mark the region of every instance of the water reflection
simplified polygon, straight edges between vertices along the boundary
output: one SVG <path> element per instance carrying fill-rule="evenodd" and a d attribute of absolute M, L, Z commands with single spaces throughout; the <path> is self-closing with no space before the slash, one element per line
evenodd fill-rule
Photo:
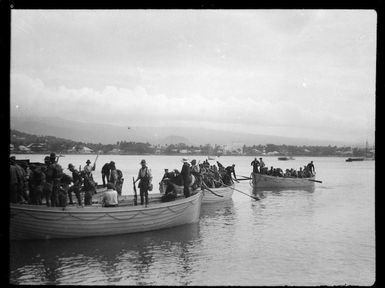
<path fill-rule="evenodd" d="M 75 276 L 78 270 L 88 269 L 86 275 L 91 271 L 103 274 L 99 277 L 114 283 L 127 274 L 128 278 L 138 281 L 151 271 L 151 267 L 155 260 L 154 251 L 172 247 L 182 247 L 182 251 L 179 256 L 185 270 L 188 271 L 189 260 L 188 255 L 188 248 L 199 236 L 199 223 L 194 223 L 173 228 L 150 232 L 113 236 L 72 239 L 32 240 L 10 241 L 10 252 L 11 283 L 25 283 L 25 277 L 35 276 L 28 279 L 27 283 L 59 284 L 64 277 L 71 282 L 71 275 Z M 32 266 L 34 271 L 30 270 Z"/>
<path fill-rule="evenodd" d="M 213 217 L 226 217 L 234 215 L 235 213 L 233 200 L 231 198 L 230 200 L 204 205 L 202 205 L 201 210 L 200 218 Z"/>
<path fill-rule="evenodd" d="M 149 246 L 150 245 L 137 245 L 137 257 L 135 260 L 136 265 L 135 266 L 137 274 L 141 277 L 142 276 L 150 271 L 151 265 L 154 262 L 153 251 Z"/>

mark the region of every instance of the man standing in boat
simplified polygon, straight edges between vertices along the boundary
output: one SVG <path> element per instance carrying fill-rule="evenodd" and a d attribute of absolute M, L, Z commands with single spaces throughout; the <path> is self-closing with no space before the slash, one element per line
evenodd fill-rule
<path fill-rule="evenodd" d="M 114 186 L 115 188 L 118 181 L 118 175 L 117 170 L 115 164 L 114 160 L 113 162 L 112 160 L 109 164 L 110 170 L 110 174 L 109 181 L 107 182 L 111 182 Z"/>
<path fill-rule="evenodd" d="M 191 169 L 187 159 L 183 158 L 182 160 L 183 164 L 181 171 L 183 185 L 184 187 L 184 194 L 186 198 L 190 196 L 190 192 L 189 188 L 191 181 Z"/>
<path fill-rule="evenodd" d="M 10 188 L 11 194 L 11 203 L 27 202 L 28 198 L 28 196 L 25 191 L 26 191 L 25 186 L 25 173 L 23 169 L 16 163 L 16 159 L 15 156 L 11 156 L 10 159 L 10 174 L 11 184 Z"/>
<path fill-rule="evenodd" d="M 258 167 L 260 166 L 260 163 L 257 159 L 256 157 L 251 163 L 251 166 L 253 166 L 253 173 L 259 173 Z"/>
<path fill-rule="evenodd" d="M 315 174 L 315 170 L 314 165 L 312 160 L 307 166 L 308 169 L 312 175 L 313 177 Z"/>
<path fill-rule="evenodd" d="M 264 166 L 265 168 L 265 163 L 263 162 L 262 157 L 259 158 L 260 162 L 259 160 L 260 166 L 259 170 L 260 168 L 260 173 L 264 172 L 263 171 Z"/>
<path fill-rule="evenodd" d="M 196 164 L 196 160 L 194 158 L 191 162 L 191 174 L 193 174 L 197 181 L 195 182 L 198 187 L 200 187 L 202 180 L 202 175 L 200 173 L 200 167 Z"/>
<path fill-rule="evenodd" d="M 96 164 L 95 162 L 93 166 L 91 166 L 91 161 L 88 159 L 86 162 L 87 165 L 83 169 L 86 174 L 89 178 L 93 180 L 92 170 L 93 171 L 95 171 L 96 165 Z"/>
<path fill-rule="evenodd" d="M 235 164 L 230 165 L 232 166 L 227 166 L 225 169 L 228 176 L 232 185 L 233 182 L 234 184 L 233 180 L 232 175 L 236 181 L 237 180 L 235 172 Z"/>
<path fill-rule="evenodd" d="M 110 175 L 110 167 L 109 163 L 105 163 L 103 166 L 101 171 L 102 175 L 103 187 L 106 187 L 106 183 L 110 182 L 109 181 Z"/>
<path fill-rule="evenodd" d="M 30 200 L 31 204 L 37 205 L 41 205 L 42 204 L 42 200 L 44 184 L 46 180 L 45 175 L 42 170 L 42 167 L 39 167 L 35 165 L 31 165 L 31 169 L 32 171 L 31 175 L 29 179 L 30 191 Z"/>
<path fill-rule="evenodd" d="M 68 191 L 69 201 L 70 201 L 69 204 L 73 204 L 72 196 L 72 192 L 74 192 L 78 202 L 78 205 L 82 206 L 82 202 L 80 193 L 82 182 L 82 178 L 79 172 L 75 169 L 74 165 L 70 163 L 68 166 L 68 169 L 72 172 L 72 176 L 73 186 L 70 187 Z"/>
<path fill-rule="evenodd" d="M 140 182 L 138 186 L 140 189 L 140 193 L 141 205 L 143 205 L 144 201 L 144 197 L 145 199 L 145 207 L 147 207 L 148 203 L 148 191 L 151 190 L 152 175 L 146 164 L 146 162 L 143 158 L 140 163 L 142 167 L 141 167 L 139 171 L 138 176 L 134 183 L 135 183 L 139 180 L 141 181 Z"/>
<path fill-rule="evenodd" d="M 55 153 L 51 153 L 49 157 L 47 156 L 45 159 L 45 163 L 48 164 L 45 172 L 46 176 L 46 184 L 47 184 L 45 188 L 46 193 L 46 202 L 47 206 L 51 206 L 55 207 L 59 205 L 58 196 L 62 174 L 62 168 L 57 162 L 57 158 Z"/>

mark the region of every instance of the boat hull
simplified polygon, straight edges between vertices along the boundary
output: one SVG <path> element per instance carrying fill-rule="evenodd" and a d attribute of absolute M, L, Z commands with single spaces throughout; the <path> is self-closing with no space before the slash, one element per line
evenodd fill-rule
<path fill-rule="evenodd" d="M 203 196 L 203 192 L 200 192 L 187 198 L 183 197 L 174 201 L 163 203 L 159 202 L 151 204 L 146 208 L 140 205 L 136 206 L 131 205 L 105 208 L 99 204 L 83 207 L 66 207 L 64 211 L 62 207 L 48 207 L 32 205 L 11 204 L 10 215 L 10 236 L 11 240 L 26 239 L 78 238 L 85 237 L 124 234 L 148 231 L 172 227 L 185 224 L 199 222 L 201 204 Z"/>
<path fill-rule="evenodd" d="M 360 161 L 364 161 L 364 158 L 347 158 L 345 161 L 347 162 Z"/>
<path fill-rule="evenodd" d="M 252 173 L 252 179 L 253 187 L 258 188 L 293 188 L 306 187 L 310 187 L 314 186 L 314 182 L 308 180 L 314 180 L 315 176 L 308 178 L 299 178 L 281 177 L 277 177 L 264 174 L 256 173 Z"/>
<path fill-rule="evenodd" d="M 203 190 L 203 195 L 202 204 L 208 204 L 216 202 L 225 201 L 231 199 L 234 190 L 232 188 L 228 187 L 223 187 L 219 188 L 210 188 L 213 192 L 219 195 L 221 195 L 224 197 L 219 197 L 215 195 L 209 191 L 205 190 Z M 180 186 L 174 185 L 174 187 L 178 195 L 183 195 L 183 186 Z"/>
<path fill-rule="evenodd" d="M 224 197 L 219 197 L 215 195 L 209 191 L 205 190 L 203 190 L 204 195 L 202 200 L 202 204 L 208 204 L 215 203 L 232 199 L 233 192 L 234 190 L 230 187 L 223 187 L 219 188 L 210 188 L 213 192 L 219 195 L 223 196 Z"/>

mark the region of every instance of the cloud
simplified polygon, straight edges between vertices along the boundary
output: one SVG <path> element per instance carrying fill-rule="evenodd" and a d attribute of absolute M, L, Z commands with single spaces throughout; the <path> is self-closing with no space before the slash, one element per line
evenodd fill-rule
<path fill-rule="evenodd" d="M 313 131 L 312 136 L 316 138 L 323 135 L 350 136 L 360 133 L 366 133 L 371 127 L 365 120 L 371 124 L 374 120 L 369 119 L 362 113 L 350 118 L 337 114 L 331 114 L 329 110 L 319 107 L 317 113 L 306 105 L 299 106 L 297 102 L 292 102 L 290 98 L 283 101 L 270 100 L 266 98 L 245 98 L 233 97 L 223 98 L 202 96 L 198 94 L 176 98 L 161 94 L 149 94 L 144 87 L 138 86 L 132 89 L 112 86 L 107 86 L 100 90 L 95 90 L 88 87 L 73 89 L 64 86 L 56 87 L 48 87 L 39 79 L 34 79 L 22 74 L 11 74 L 11 116 L 58 116 L 77 121 L 97 123 L 107 123 L 119 125 L 155 126 L 161 124 L 167 126 L 178 126 L 183 125 L 196 127 L 205 123 L 206 127 L 228 129 L 232 127 L 243 127 L 243 132 L 271 134 L 279 132 L 281 136 L 302 136 L 300 130 Z"/>
<path fill-rule="evenodd" d="M 13 114 L 52 115 L 84 121 L 136 125 L 165 125 L 208 126 L 212 128 L 235 129 L 246 132 L 298 136 L 350 139 L 374 133 L 375 85 L 376 14 L 370 11 L 276 10 L 239 10 L 165 11 L 161 10 L 109 11 L 36 11 L 12 10 L 11 99 Z"/>

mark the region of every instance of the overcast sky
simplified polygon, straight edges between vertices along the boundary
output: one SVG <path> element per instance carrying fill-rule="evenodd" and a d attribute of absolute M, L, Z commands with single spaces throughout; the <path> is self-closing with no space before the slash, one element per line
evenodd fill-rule
<path fill-rule="evenodd" d="M 349 141 L 355 142 L 374 141 L 375 119 L 376 36 L 377 15 L 374 10 L 112 10 L 108 11 L 92 10 L 44 10 L 12 10 L 11 19 L 11 116 L 55 116 L 79 121 L 134 126 L 191 126 L 263 134 Z"/>

